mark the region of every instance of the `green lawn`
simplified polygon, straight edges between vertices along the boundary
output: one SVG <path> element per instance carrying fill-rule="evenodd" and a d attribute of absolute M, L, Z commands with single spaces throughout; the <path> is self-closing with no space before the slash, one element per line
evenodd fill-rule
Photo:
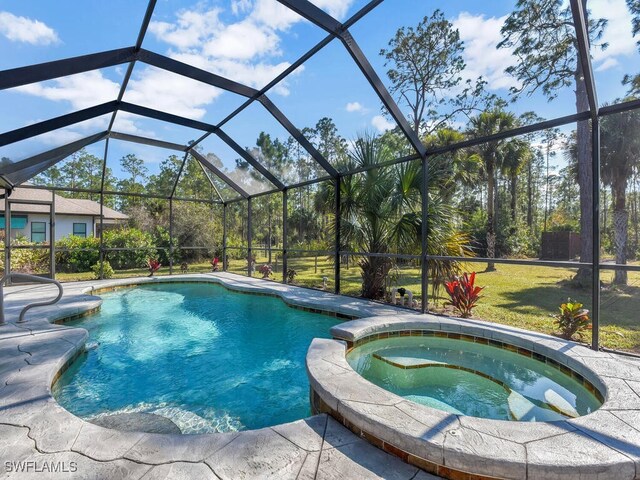
<path fill-rule="evenodd" d="M 558 306 L 569 298 L 583 302 L 590 309 L 591 300 L 590 291 L 578 290 L 565 286 L 563 281 L 571 278 L 576 270 L 570 269 L 532 266 L 498 265 L 495 272 L 482 272 L 486 264 L 468 264 L 465 269 L 478 271 L 477 284 L 485 287 L 482 298 L 475 312 L 475 318 L 511 325 L 527 329 L 553 334 L 555 330 L 551 316 L 557 312 Z M 640 352 L 640 320 L 636 316 L 640 309 L 640 273 L 629 272 L 629 286 L 615 290 L 609 287 L 613 272 L 606 271 L 601 274 L 604 285 L 601 296 L 601 344 L 606 347 Z M 327 277 L 328 291 L 333 291 L 334 282 L 332 261 L 326 256 L 289 258 L 288 267 L 296 270 L 297 275 L 293 284 L 322 289 L 323 277 Z M 341 271 L 341 289 L 343 293 L 358 296 L 360 289 L 360 269 L 353 264 L 348 267 L 343 265 Z M 409 265 L 400 269 L 397 284 L 411 290 L 420 302 L 420 269 Z M 92 273 L 76 274 L 57 274 L 60 281 L 88 280 L 94 277 Z M 230 260 L 228 271 L 246 275 L 246 260 Z M 148 274 L 146 269 L 116 271 L 115 278 L 121 278 Z M 274 269 L 273 280 L 282 281 L 282 265 L 273 255 L 272 262 Z M 190 273 L 211 271 L 208 262 L 188 265 Z M 444 299 L 440 298 L 436 305 L 431 305 L 433 309 L 442 313 Z M 258 255 L 257 266 L 267 262 L 267 257 Z M 163 267 L 159 274 L 168 274 L 168 268 Z M 180 273 L 179 265 L 174 268 L 174 273 Z M 590 338 L 585 336 L 584 341 L 590 342 Z M 257 271 L 254 276 L 261 276 Z"/>

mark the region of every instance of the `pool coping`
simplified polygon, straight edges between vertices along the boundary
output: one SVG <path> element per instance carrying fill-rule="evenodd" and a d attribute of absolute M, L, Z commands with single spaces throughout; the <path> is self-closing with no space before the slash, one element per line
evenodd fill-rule
<path fill-rule="evenodd" d="M 326 292 L 314 291 L 222 272 L 213 274 L 198 274 L 68 283 L 64 284 L 65 292 L 60 304 L 35 308 L 28 313 L 26 323 L 16 323 L 18 313 L 26 301 L 49 295 L 45 287 L 11 287 L 7 289 L 6 310 L 8 324 L 0 326 L 0 429 L 0 451 L 2 458 L 14 461 L 53 462 L 74 462 L 80 476 L 92 472 L 102 478 L 164 478 L 173 474 L 187 478 L 314 478 L 319 471 L 366 471 L 366 467 L 382 476 L 393 475 L 400 479 L 427 478 L 419 469 L 377 449 L 325 414 L 263 429 L 237 432 L 194 435 L 159 434 L 120 431 L 101 427 L 77 417 L 60 406 L 52 396 L 51 387 L 59 376 L 83 351 L 88 335 L 87 330 L 55 322 L 84 316 L 100 308 L 102 300 L 93 294 L 122 287 L 170 282 L 201 282 L 218 284 L 235 291 L 276 296 L 288 304 L 312 311 L 330 311 L 341 319 L 378 310 L 403 315 L 402 309 L 384 308 L 371 302 L 344 299 Z M 368 465 L 361 466 L 354 457 L 367 458 Z M 15 478 L 26 478 L 14 469 Z M 42 470 L 34 475 L 41 479 Z"/>
<path fill-rule="evenodd" d="M 332 327 L 333 339 L 314 339 L 307 355 L 307 371 L 311 382 L 313 411 L 328 413 L 356 433 L 379 447 L 428 472 L 452 479 L 480 478 L 537 479 L 565 478 L 570 479 L 632 479 L 640 477 L 640 368 L 605 352 L 597 352 L 575 343 L 535 332 L 474 320 L 427 315 L 407 315 L 402 317 L 382 316 L 355 320 Z M 516 352 L 520 349 L 548 358 L 560 368 L 575 372 L 603 394 L 604 402 L 600 408 L 588 415 L 563 421 L 530 423 L 493 420 L 456 415 L 408 401 L 369 382 L 352 369 L 345 358 L 348 350 L 373 338 L 408 335 L 424 331 L 434 331 L 450 338 L 471 337 L 511 346 Z"/>

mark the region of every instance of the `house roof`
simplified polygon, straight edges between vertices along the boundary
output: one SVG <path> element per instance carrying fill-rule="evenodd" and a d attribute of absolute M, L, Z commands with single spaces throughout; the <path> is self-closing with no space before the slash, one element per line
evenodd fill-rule
<path fill-rule="evenodd" d="M 49 209 L 48 205 L 28 204 L 13 203 L 22 200 L 31 202 L 35 201 L 46 202 L 52 202 L 52 191 L 46 189 L 30 188 L 24 188 L 16 187 L 10 197 L 12 202 L 11 208 L 12 212 L 27 213 L 49 213 Z M 86 216 L 100 216 L 100 203 L 87 199 L 75 199 L 55 195 L 55 214 Z M 127 215 L 105 206 L 103 206 L 103 214 L 105 220 L 125 220 L 129 218 Z M 5 212 L 5 198 L 0 201 L 0 212 Z"/>

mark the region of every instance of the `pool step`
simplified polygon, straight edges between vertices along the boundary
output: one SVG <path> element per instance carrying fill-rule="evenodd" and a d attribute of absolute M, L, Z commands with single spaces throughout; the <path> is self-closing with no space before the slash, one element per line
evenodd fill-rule
<path fill-rule="evenodd" d="M 374 353 L 373 357 L 397 368 L 405 369 L 424 368 L 434 366 L 442 366 L 449 365 L 446 363 L 423 358 L 389 354 Z"/>
<path fill-rule="evenodd" d="M 566 419 L 564 415 L 555 411 L 537 406 L 529 400 L 517 392 L 511 391 L 507 400 L 509 408 L 509 411 L 513 418 L 518 421 L 554 421 Z"/>
<path fill-rule="evenodd" d="M 422 405 L 445 411 L 446 412 L 457 415 L 464 415 L 464 413 L 458 410 L 452 406 L 446 403 L 436 399 L 432 397 L 420 395 L 404 395 L 403 398 Z"/>
<path fill-rule="evenodd" d="M 544 396 L 546 403 L 554 410 L 559 413 L 569 417 L 574 418 L 579 417 L 580 415 L 571 404 L 556 392 L 550 389 L 545 391 Z"/>

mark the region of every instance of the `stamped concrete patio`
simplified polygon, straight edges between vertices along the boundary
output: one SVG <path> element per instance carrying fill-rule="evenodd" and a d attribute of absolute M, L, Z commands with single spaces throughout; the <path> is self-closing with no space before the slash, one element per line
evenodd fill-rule
<path fill-rule="evenodd" d="M 381 317 L 379 321 L 358 320 L 349 324 L 349 333 L 334 329 L 333 335 L 351 341 L 373 329 L 417 328 L 415 322 L 433 322 L 446 330 L 461 330 L 461 321 L 430 316 L 417 317 L 410 311 L 371 302 L 224 273 L 70 283 L 66 284 L 63 299 L 55 306 L 35 308 L 28 313 L 26 323 L 16 324 L 19 312 L 26 303 L 56 295 L 54 286 L 17 286 L 6 289 L 5 302 L 8 324 L 0 326 L 0 453 L 2 478 L 96 478 L 239 479 L 246 478 L 427 479 L 437 478 L 372 445 L 361 437 L 369 433 L 363 423 L 360 437 L 326 414 L 259 430 L 201 435 L 186 435 L 127 432 L 104 428 L 78 418 L 59 406 L 51 394 L 51 387 L 62 370 L 83 350 L 87 335 L 85 329 L 68 327 L 54 321 L 81 315 L 100 307 L 101 299 L 88 292 L 141 283 L 172 281 L 204 281 L 221 283 L 235 290 L 280 296 L 285 302 L 304 308 L 320 309 L 349 317 Z M 574 445 L 583 454 L 567 460 L 563 439 L 575 434 L 552 435 L 544 456 L 554 455 L 565 464 L 584 461 L 595 467 L 588 472 L 582 471 L 579 478 L 609 478 L 613 464 L 625 466 L 620 478 L 640 478 L 640 430 L 634 427 L 640 420 L 640 365 L 635 359 L 599 353 L 571 344 L 572 355 L 604 379 L 607 398 L 601 412 L 576 419 L 572 432 L 586 421 L 589 431 L 615 428 L 610 438 L 592 438 L 592 434 L 580 435 L 583 446 Z M 491 421 L 466 417 L 460 420 L 471 435 L 482 439 L 481 444 L 470 440 L 467 450 L 459 452 L 458 473 L 471 470 L 480 454 L 492 457 L 506 454 L 497 440 L 513 431 L 527 429 L 527 425 L 507 421 L 506 431 L 488 431 L 481 427 Z M 351 387 L 344 386 L 346 368 L 343 354 L 332 363 L 340 363 L 342 375 L 331 381 L 343 384 L 343 389 L 332 392 L 339 402 L 343 391 L 351 391 L 356 383 L 365 381 L 356 376 L 350 379 Z M 492 338 L 513 341 L 511 328 L 476 323 L 473 328 L 492 329 Z M 627 419 L 615 417 L 619 426 L 589 424 L 590 417 L 601 421 L 612 412 L 636 415 Z M 528 468 L 521 476 L 508 475 L 504 478 L 552 478 Z M 525 453 L 531 439 L 509 439 Z M 602 457 L 593 458 L 589 452 L 598 441 L 607 444 L 598 450 Z M 538 345 L 544 349 L 562 341 L 548 339 Z M 570 469 L 553 478 L 577 478 Z M 518 331 L 522 341 L 534 332 Z M 443 465 L 456 460 L 444 454 Z M 480 478 L 464 473 L 463 480 Z M 318 372 L 311 362 L 310 367 L 317 379 Z M 613 359 L 617 375 L 610 373 Z M 638 379 L 625 381 L 615 375 Z M 329 339 L 320 342 L 332 346 Z"/>
<path fill-rule="evenodd" d="M 66 284 L 64 297 L 56 306 L 35 308 L 28 313 L 26 323 L 14 324 L 21 308 L 26 302 L 56 294 L 53 286 L 21 286 L 6 288 L 6 308 L 8 324 L 0 327 L 0 453 L 2 478 L 186 479 L 230 479 L 253 478 L 295 479 L 334 478 L 425 480 L 436 478 L 374 447 L 326 415 L 317 415 L 300 421 L 259 430 L 205 435 L 179 435 L 125 432 L 103 428 L 76 417 L 59 406 L 51 394 L 51 386 L 60 371 L 84 346 L 87 334 L 84 330 L 51 323 L 56 320 L 81 314 L 100 306 L 100 299 L 85 293 L 88 289 L 164 280 L 143 278 L 123 281 L 101 281 Z M 362 316 L 376 312 L 405 313 L 401 310 L 319 292 L 307 291 L 273 283 L 269 288 L 288 302 L 315 309 L 318 304 L 331 305 L 331 310 L 345 315 Z M 264 291 L 265 282 L 222 273 L 215 275 L 234 288 L 246 291 Z M 171 280 L 187 279 L 202 280 L 203 276 L 173 276 Z"/>

